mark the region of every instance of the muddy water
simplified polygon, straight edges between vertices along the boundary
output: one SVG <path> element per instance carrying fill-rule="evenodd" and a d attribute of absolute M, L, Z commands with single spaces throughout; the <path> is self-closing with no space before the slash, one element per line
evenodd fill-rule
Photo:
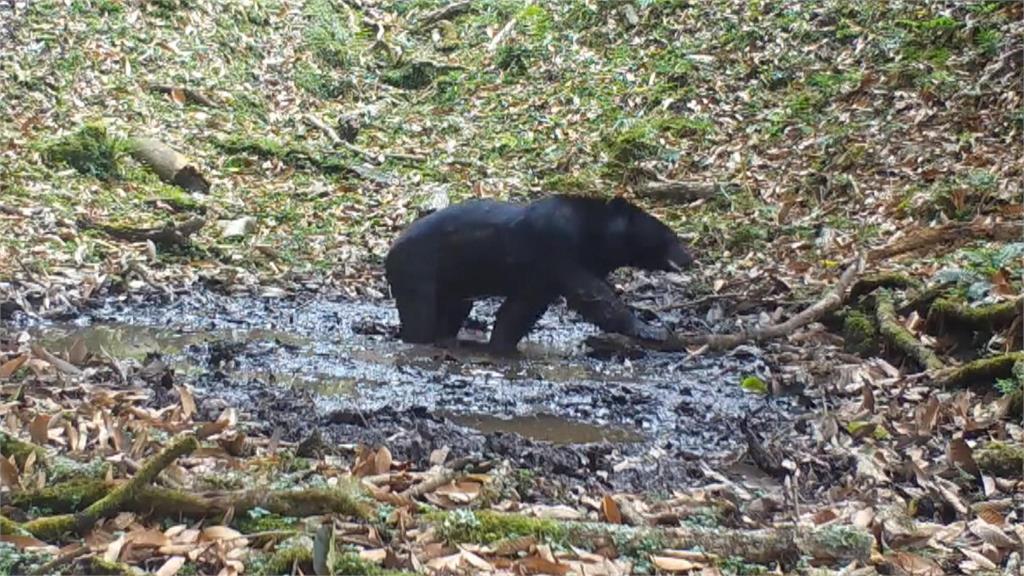
<path fill-rule="evenodd" d="M 631 360 L 589 358 L 582 341 L 596 331 L 563 307 L 552 307 L 522 347 L 522 357 L 497 360 L 470 344 L 450 349 L 405 345 L 392 337 L 398 318 L 390 302 L 352 302 L 327 298 L 257 299 L 199 293 L 161 304 L 107 303 L 70 323 L 29 327 L 53 349 L 68 348 L 81 339 L 91 351 L 144 362 L 157 355 L 174 370 L 174 380 L 192 384 L 212 417 L 226 403 L 246 411 L 256 432 L 281 431 L 286 439 L 299 440 L 316 428 L 336 443 L 385 443 L 399 457 L 424 460 L 435 447 L 450 446 L 454 454 L 475 453 L 485 457 L 504 457 L 559 475 L 621 487 L 670 486 L 684 481 L 699 459 L 725 458 L 743 447 L 737 423 L 750 414 L 753 429 L 769 429 L 789 417 L 789 404 L 744 392 L 737 383 L 747 374 L 764 374 L 764 365 L 754 356 L 704 357 L 694 360 L 678 354 L 655 354 Z M 472 318 L 491 323 L 495 303 L 479 303 Z M 465 341 L 484 340 L 484 332 L 464 329 Z"/>

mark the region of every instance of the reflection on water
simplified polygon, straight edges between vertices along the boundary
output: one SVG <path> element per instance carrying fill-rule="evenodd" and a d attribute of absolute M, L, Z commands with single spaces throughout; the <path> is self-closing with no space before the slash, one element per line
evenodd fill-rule
<path fill-rule="evenodd" d="M 495 432 L 512 433 L 535 440 L 560 444 L 581 444 L 601 442 L 622 443 L 640 442 L 644 437 L 633 431 L 611 426 L 599 426 L 575 421 L 548 414 L 541 414 L 504 418 L 483 414 L 457 414 L 442 412 L 438 416 L 446 417 L 461 425 L 475 429 L 486 434 Z"/>

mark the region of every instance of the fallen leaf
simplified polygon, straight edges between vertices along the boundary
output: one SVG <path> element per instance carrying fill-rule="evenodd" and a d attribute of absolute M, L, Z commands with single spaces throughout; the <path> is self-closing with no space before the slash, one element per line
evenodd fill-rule
<path fill-rule="evenodd" d="M 31 344 L 31 350 L 33 355 L 45 361 L 59 371 L 71 375 L 81 375 L 82 371 L 70 363 L 54 355 L 38 344 Z"/>
<path fill-rule="evenodd" d="M 68 352 L 68 359 L 71 364 L 78 365 L 83 364 L 88 354 L 88 349 L 84 339 L 79 336 L 74 342 Z"/>
<path fill-rule="evenodd" d="M 182 417 L 186 420 L 190 419 L 192 415 L 196 413 L 196 406 L 193 395 L 186 385 L 181 385 L 175 384 L 174 387 L 177 390 L 182 408 Z"/>
<path fill-rule="evenodd" d="M 555 562 L 550 561 L 538 555 L 534 555 L 519 560 L 516 564 L 520 568 L 522 572 L 529 574 L 549 574 L 557 576 L 561 576 L 567 574 L 570 570 L 570 566 Z"/>
<path fill-rule="evenodd" d="M 390 471 L 392 460 L 392 456 L 387 447 L 381 447 L 376 453 L 374 461 L 375 474 L 384 474 Z"/>
<path fill-rule="evenodd" d="M 950 441 L 948 449 L 948 456 L 950 463 L 958 467 L 975 478 L 979 478 L 981 474 L 980 469 L 973 456 L 973 451 L 963 438 L 955 438 Z"/>
<path fill-rule="evenodd" d="M 602 514 L 606 522 L 614 524 L 622 524 L 622 517 L 618 505 L 610 495 L 605 495 L 602 500 L 601 508 Z"/>
<path fill-rule="evenodd" d="M 48 546 L 47 543 L 30 536 L 22 535 L 4 534 L 0 534 L 0 542 L 7 542 L 12 544 L 20 550 L 23 550 L 27 548 L 40 548 Z"/>
<path fill-rule="evenodd" d="M 104 560 L 108 562 L 114 562 L 118 561 L 122 550 L 126 542 L 126 535 L 124 533 L 115 540 L 109 543 L 103 556 Z"/>
<path fill-rule="evenodd" d="M 0 379 L 5 380 L 10 378 L 29 358 L 28 354 L 22 354 L 0 365 Z"/>
<path fill-rule="evenodd" d="M 13 461 L 14 456 L 12 455 L 9 459 L 0 457 L 0 484 L 11 488 L 20 487 L 19 472 Z"/>
<path fill-rule="evenodd" d="M 650 557 L 653 565 L 661 571 L 672 572 L 687 572 L 699 569 L 704 568 L 705 564 L 698 563 L 685 559 L 666 556 L 657 556 L 653 555 Z"/>
<path fill-rule="evenodd" d="M 162 566 L 155 572 L 155 576 L 174 576 L 184 565 L 187 559 L 183 556 L 172 556 L 166 560 Z"/>
<path fill-rule="evenodd" d="M 173 87 L 169 92 L 170 98 L 177 104 L 182 105 L 186 103 L 187 98 L 184 90 L 178 87 Z"/>
<path fill-rule="evenodd" d="M 944 576 L 945 572 L 935 561 L 912 553 L 901 551 L 897 551 L 886 557 L 888 562 L 906 573 L 910 576 Z"/>
<path fill-rule="evenodd" d="M 249 217 L 242 217 L 237 219 L 228 221 L 222 221 L 218 222 L 221 232 L 221 237 L 226 238 L 246 236 L 252 232 L 256 224 L 255 218 Z"/>
<path fill-rule="evenodd" d="M 1004 549 L 1016 549 L 1022 544 L 1008 535 L 1000 528 L 982 519 L 979 518 L 972 521 L 968 524 L 969 531 L 983 541 L 997 548 Z"/>
<path fill-rule="evenodd" d="M 138 530 L 128 533 L 128 541 L 132 544 L 134 548 L 158 548 L 170 544 L 171 540 L 164 533 L 157 530 Z"/>
<path fill-rule="evenodd" d="M 42 414 L 38 414 L 32 421 L 29 427 L 31 440 L 36 444 L 41 446 L 46 444 L 48 441 L 48 431 L 52 415 Z"/>

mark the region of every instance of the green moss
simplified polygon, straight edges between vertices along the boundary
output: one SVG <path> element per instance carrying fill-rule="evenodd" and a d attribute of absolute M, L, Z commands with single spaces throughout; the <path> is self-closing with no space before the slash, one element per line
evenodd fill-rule
<path fill-rule="evenodd" d="M 416 90 L 425 88 L 432 84 L 437 77 L 441 75 L 443 69 L 430 62 L 424 61 L 414 61 L 396 68 L 388 70 L 381 76 L 381 81 L 392 86 L 405 89 Z"/>
<path fill-rule="evenodd" d="M 566 534 L 566 529 L 555 521 L 512 514 L 504 514 L 488 511 L 455 510 L 447 513 L 427 515 L 436 520 L 440 520 L 440 534 L 448 541 L 454 543 L 491 543 L 504 539 L 522 536 L 533 536 L 548 542 L 561 542 Z"/>
<path fill-rule="evenodd" d="M 235 527 L 244 534 L 247 534 L 277 530 L 287 530 L 295 528 L 300 523 L 297 519 L 291 517 L 276 515 L 260 508 L 253 508 L 245 513 L 245 514 L 235 518 L 234 523 Z"/>
<path fill-rule="evenodd" d="M 70 513 L 79 511 L 106 495 L 110 491 L 110 487 L 104 480 L 83 478 L 79 477 L 66 482 L 56 483 L 31 491 L 14 492 L 8 495 L 8 503 L 20 509 L 26 509 L 30 507 L 44 508 L 56 513 Z"/>
<path fill-rule="evenodd" d="M 268 559 L 262 562 L 254 562 L 252 568 L 255 575 L 277 576 L 283 574 L 291 574 L 296 563 L 307 574 L 313 574 L 312 551 L 312 543 L 308 546 L 291 546 L 280 549 Z M 337 555 L 332 567 L 332 574 L 350 576 L 403 576 L 411 573 L 388 570 L 360 558 L 358 554 L 352 553 L 345 553 Z"/>
<path fill-rule="evenodd" d="M 875 354 L 879 351 L 878 338 L 878 332 L 875 324 L 871 317 L 857 310 L 852 310 L 844 317 L 842 331 L 846 350 L 852 353 L 867 356 Z"/>
<path fill-rule="evenodd" d="M 1024 472 L 1024 445 L 993 441 L 986 444 L 974 452 L 974 457 L 982 471 L 998 476 L 1007 478 L 1020 477 Z"/>
<path fill-rule="evenodd" d="M 127 152 L 127 145 L 123 140 L 108 135 L 105 125 L 98 123 L 91 123 L 83 126 L 75 132 L 43 145 L 43 156 L 48 163 L 56 166 L 67 165 L 85 175 L 107 180 L 119 179 L 121 175 L 120 158 Z"/>

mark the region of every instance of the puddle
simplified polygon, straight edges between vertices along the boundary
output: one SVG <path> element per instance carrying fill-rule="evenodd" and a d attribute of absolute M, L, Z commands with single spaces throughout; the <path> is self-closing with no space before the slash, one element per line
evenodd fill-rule
<path fill-rule="evenodd" d="M 603 427 L 574 421 L 548 414 L 542 414 L 505 418 L 483 414 L 473 414 L 463 415 L 451 413 L 439 413 L 438 416 L 446 417 L 460 425 L 472 428 L 486 434 L 498 432 L 515 434 L 529 439 L 561 445 L 568 444 L 582 444 L 603 442 L 620 443 L 632 443 L 641 441 L 644 437 L 633 431 L 615 427 Z"/>
<path fill-rule="evenodd" d="M 341 301 L 319 296 L 290 299 L 263 299 L 198 292 L 165 304 L 111 302 L 85 313 L 70 324 L 22 325 L 54 351 L 68 350 L 80 340 L 91 353 L 142 362 L 154 353 L 175 370 L 174 380 L 194 386 L 201 409 L 207 399 L 213 419 L 224 402 L 239 407 L 257 432 L 281 431 L 286 439 L 298 440 L 316 428 L 338 442 L 386 443 L 397 458 L 426 459 L 433 448 L 449 446 L 454 454 L 476 453 L 506 457 L 568 475 L 594 480 L 594 468 L 608 472 L 602 481 L 625 488 L 679 484 L 689 462 L 726 456 L 744 448 L 736 423 L 747 417 L 753 429 L 766 429 L 787 419 L 792 408 L 786 400 L 775 400 L 744 392 L 738 384 L 745 375 L 766 375 L 766 368 L 756 356 L 703 356 L 693 361 L 680 354 L 652 354 L 636 360 L 598 360 L 586 356 L 583 341 L 597 330 L 563 307 L 551 307 L 525 342 L 519 359 L 497 359 L 469 345 L 451 350 L 403 344 L 390 335 L 398 325 L 393 303 Z M 497 303 L 484 301 L 474 308 L 473 317 L 491 324 Z M 634 468 L 620 466 L 624 457 L 643 463 Z M 484 334 L 467 332 L 464 336 L 480 339 Z"/>

